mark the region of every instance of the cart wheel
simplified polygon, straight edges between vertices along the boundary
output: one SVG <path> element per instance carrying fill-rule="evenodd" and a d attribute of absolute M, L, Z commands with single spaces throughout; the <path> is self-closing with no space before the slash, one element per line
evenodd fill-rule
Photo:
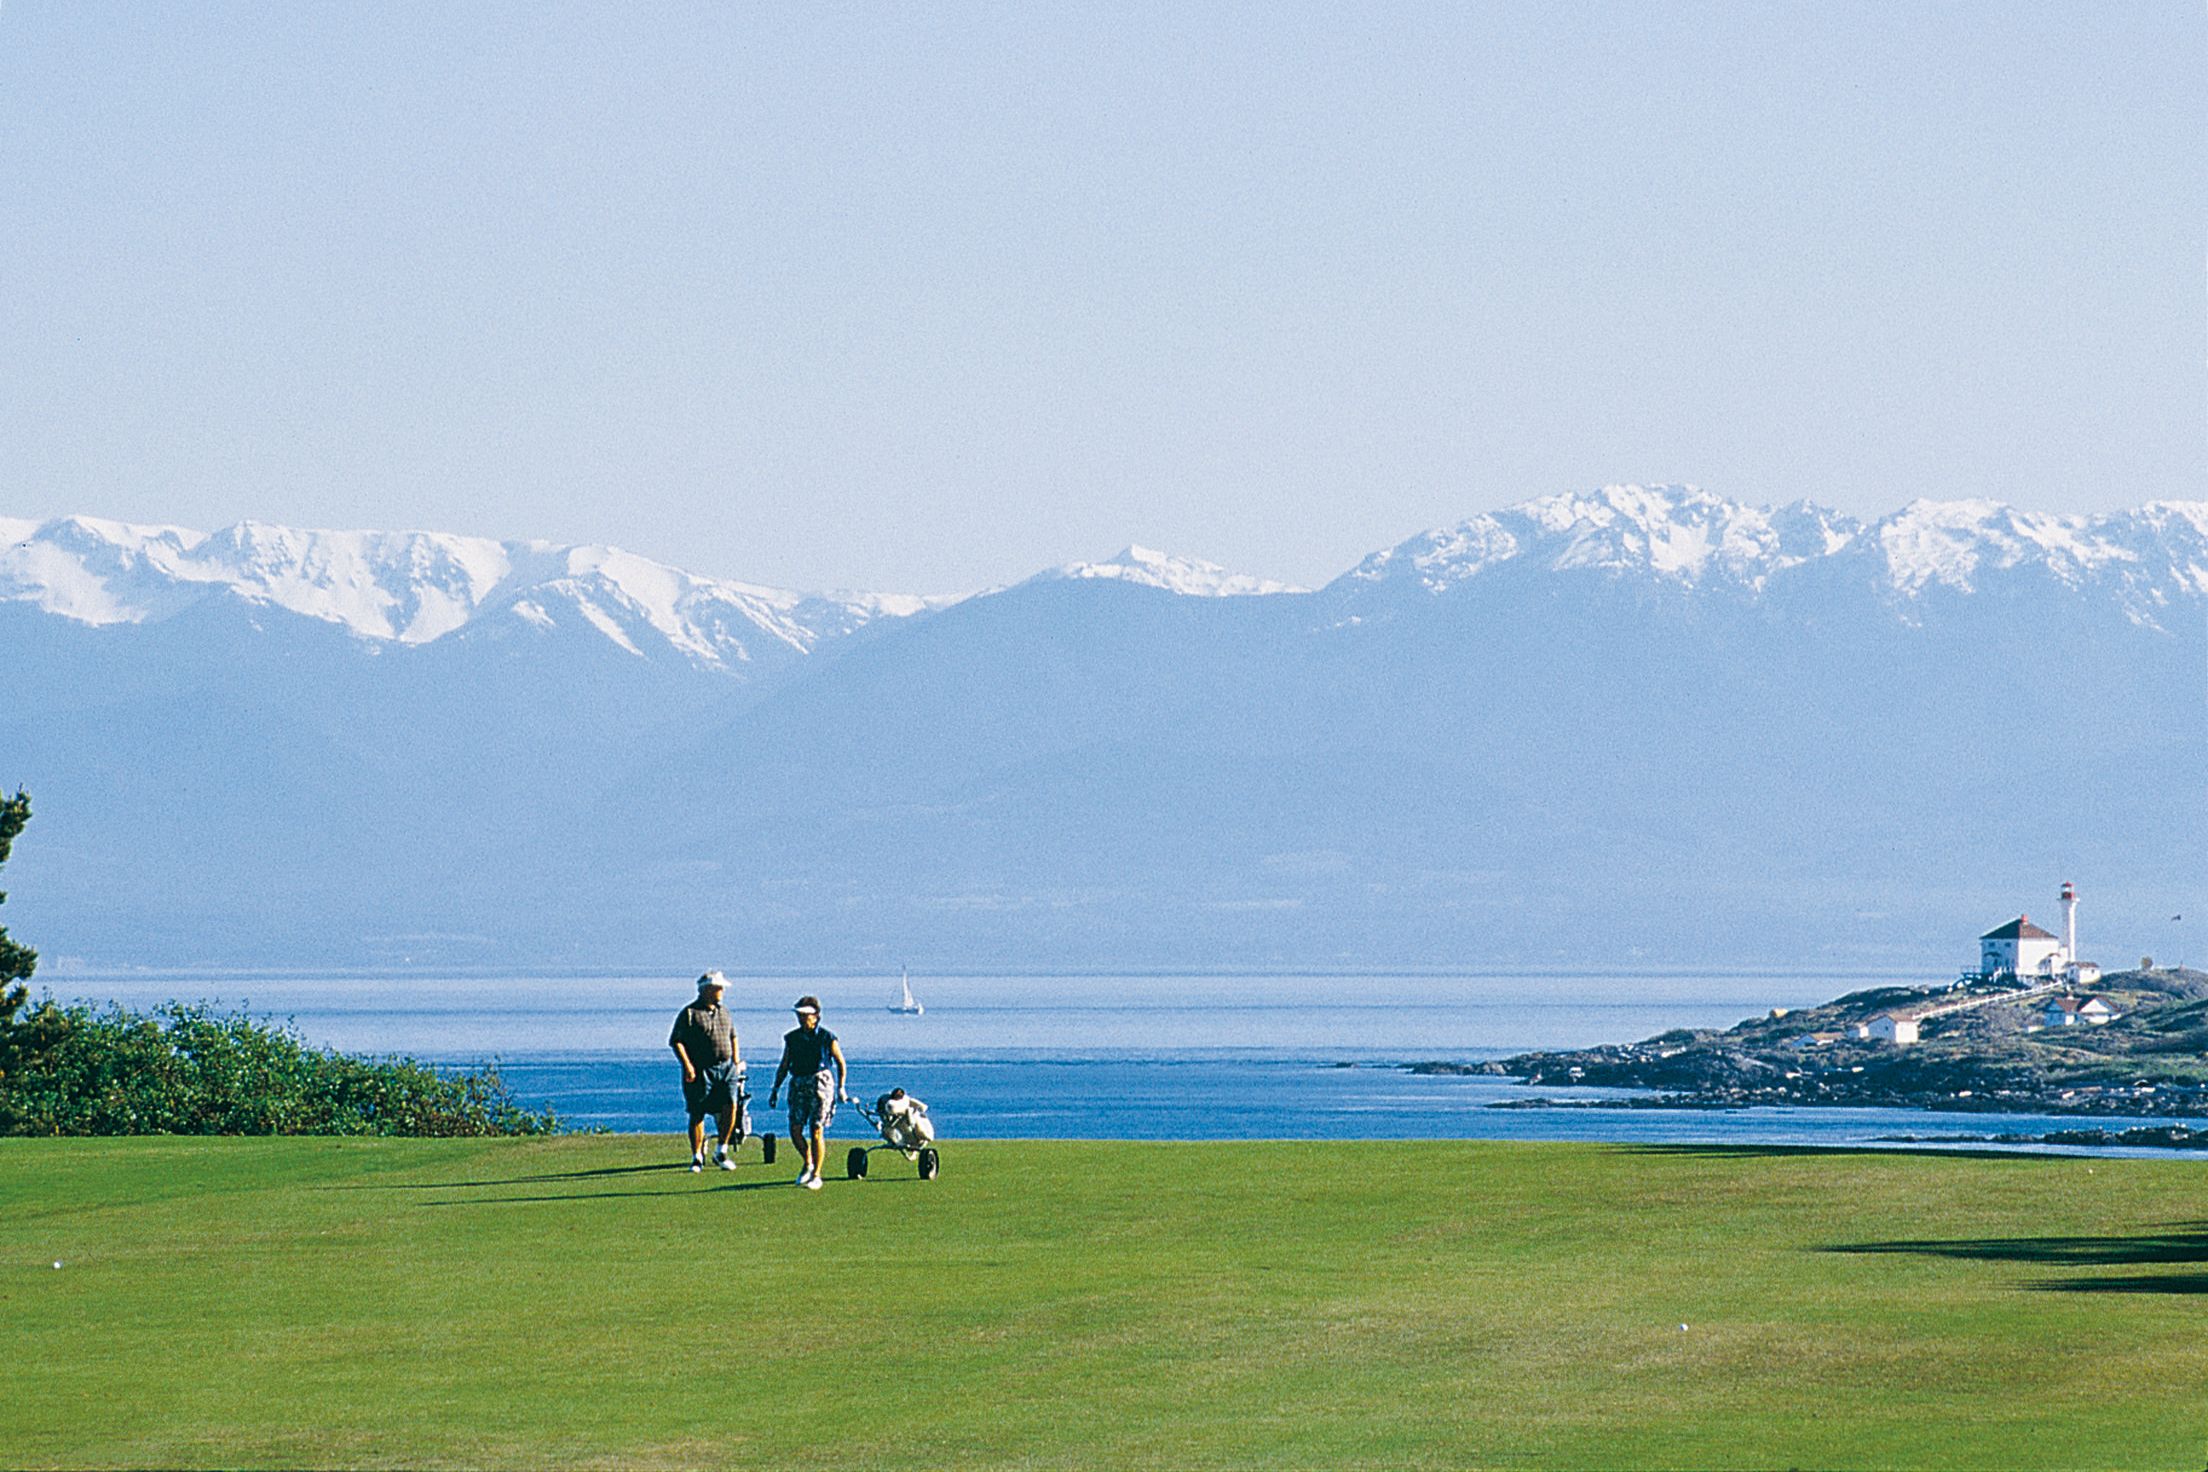
<path fill-rule="evenodd" d="M 866 1178 L 868 1157 L 865 1148 L 853 1147 L 847 1155 L 847 1177 L 853 1180 L 862 1180 Z"/>
<path fill-rule="evenodd" d="M 921 1180 L 933 1180 L 939 1173 L 939 1154 L 934 1148 L 924 1148 L 918 1154 L 918 1173 Z"/>
<path fill-rule="evenodd" d="M 778 1137 L 770 1134 L 761 1137 L 764 1163 L 771 1166 L 775 1163 L 777 1154 Z"/>

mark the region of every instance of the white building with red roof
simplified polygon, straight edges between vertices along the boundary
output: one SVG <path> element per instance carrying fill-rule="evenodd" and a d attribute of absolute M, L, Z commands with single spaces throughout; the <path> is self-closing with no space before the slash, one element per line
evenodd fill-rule
<path fill-rule="evenodd" d="M 2118 1014 L 2103 998 L 2096 996 L 2082 997 L 2062 996 L 2049 999 L 2042 1011 L 2043 1024 L 2048 1027 L 2087 1025 L 2102 1025 L 2114 1020 Z"/>
<path fill-rule="evenodd" d="M 2094 963 L 2080 960 L 2077 938 L 2078 891 L 2073 884 L 2065 880 L 2058 896 L 2063 909 L 2065 932 L 2060 937 L 2032 923 L 2026 914 L 1981 936 L 1979 973 L 1992 978 L 2006 974 L 2022 981 L 2060 980 L 2073 987 L 2092 986 L 2100 977 L 2100 968 Z"/>
<path fill-rule="evenodd" d="M 1980 936 L 1980 971 L 1989 976 L 2005 974 L 2024 979 L 2053 974 L 2069 960 L 2061 938 L 2031 922 L 2027 914 L 2021 916 Z"/>

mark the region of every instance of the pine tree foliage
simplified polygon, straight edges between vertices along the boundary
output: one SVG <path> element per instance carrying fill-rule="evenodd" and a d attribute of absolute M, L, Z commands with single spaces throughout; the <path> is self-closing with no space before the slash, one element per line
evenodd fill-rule
<path fill-rule="evenodd" d="M 4 928 L 0 928 L 0 1087 L 26 1063 L 51 1046 L 56 1034 L 57 1012 L 50 998 L 23 1014 L 30 992 L 26 983 L 36 968 L 37 952 L 9 938 Z M 0 866 L 5 864 L 14 840 L 30 819 L 29 795 L 19 789 L 12 797 L 0 798 Z M 0 1102 L 0 1119 L 7 1114 L 4 1102 Z"/>
<path fill-rule="evenodd" d="M 9 939 L 5 927 L 0 927 L 0 1027 L 12 1023 L 28 998 L 27 981 L 35 970 L 37 958 L 35 950 Z M 12 850 L 12 843 L 28 822 L 31 812 L 28 794 L 19 789 L 13 796 L 0 800 L 0 866 L 5 864 Z M 0 891 L 0 903 L 5 903 L 5 893 Z"/>

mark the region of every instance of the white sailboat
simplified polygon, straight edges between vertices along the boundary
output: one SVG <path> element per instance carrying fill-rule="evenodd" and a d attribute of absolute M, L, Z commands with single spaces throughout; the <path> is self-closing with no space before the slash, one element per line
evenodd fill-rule
<path fill-rule="evenodd" d="M 924 1007 L 915 997 L 909 985 L 909 970 L 901 967 L 901 993 L 899 1002 L 890 1009 L 893 1013 L 918 1016 L 924 1014 Z"/>

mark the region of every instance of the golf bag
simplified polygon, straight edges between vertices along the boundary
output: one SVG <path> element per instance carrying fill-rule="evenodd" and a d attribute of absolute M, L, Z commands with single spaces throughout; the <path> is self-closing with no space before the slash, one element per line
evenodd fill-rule
<path fill-rule="evenodd" d="M 873 1106 L 879 1131 L 885 1143 L 912 1158 L 935 1141 L 935 1130 L 927 1115 L 927 1105 L 898 1087 L 879 1097 Z"/>

